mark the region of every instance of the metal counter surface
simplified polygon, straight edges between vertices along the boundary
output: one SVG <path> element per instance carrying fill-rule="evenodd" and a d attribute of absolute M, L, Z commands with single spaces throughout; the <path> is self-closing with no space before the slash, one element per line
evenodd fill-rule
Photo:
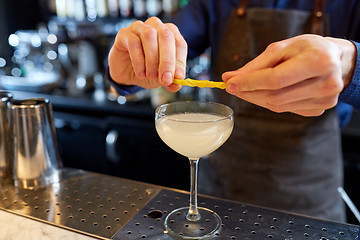
<path fill-rule="evenodd" d="M 25 190 L 17 189 L 13 186 L 2 186 L 0 190 L 0 209 L 69 230 L 100 239 L 114 239 L 118 240 L 133 239 L 173 239 L 164 232 L 163 222 L 167 213 L 176 208 L 188 206 L 188 193 L 176 190 L 115 177 L 74 169 L 64 169 L 61 183 L 34 190 Z M 293 239 L 340 240 L 357 240 L 359 226 L 326 221 L 296 214 L 205 196 L 199 196 L 199 205 L 213 210 L 218 213 L 222 220 L 223 225 L 219 235 L 213 239 L 240 239 L 244 240 L 255 239 L 276 239 L 289 240 Z"/>
<path fill-rule="evenodd" d="M 35 190 L 31 190 L 17 189 L 13 186 L 1 187 L 0 196 L 0 209 L 45 222 L 100 238 L 106 239 L 110 238 L 139 212 L 161 189 L 150 185 L 123 179 L 75 169 L 63 169 L 61 182 Z"/>

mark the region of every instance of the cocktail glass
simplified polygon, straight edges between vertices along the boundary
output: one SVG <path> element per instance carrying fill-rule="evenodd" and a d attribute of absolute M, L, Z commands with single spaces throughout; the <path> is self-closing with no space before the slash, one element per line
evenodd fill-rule
<path fill-rule="evenodd" d="M 175 102 L 159 106 L 156 110 L 155 119 L 156 129 L 161 139 L 171 148 L 180 154 L 189 158 L 190 166 L 190 203 L 189 207 L 185 207 L 174 210 L 166 216 L 164 225 L 169 234 L 173 237 L 180 239 L 206 239 L 215 235 L 221 230 L 221 218 L 214 211 L 201 207 L 197 207 L 197 176 L 199 159 L 211 153 L 217 149 L 227 140 L 231 133 L 234 125 L 233 116 L 233 110 L 229 107 L 222 104 L 210 102 L 189 101 L 187 102 Z"/>

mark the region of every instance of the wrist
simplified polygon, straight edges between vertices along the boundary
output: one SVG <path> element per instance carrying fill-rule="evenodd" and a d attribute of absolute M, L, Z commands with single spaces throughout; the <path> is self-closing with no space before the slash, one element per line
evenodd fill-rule
<path fill-rule="evenodd" d="M 360 110 L 360 100 L 359 96 L 360 90 L 360 44 L 355 42 L 351 42 L 356 46 L 356 57 L 355 61 L 356 61 L 355 65 L 354 72 L 351 79 L 349 84 L 345 90 L 340 94 L 339 100 L 349 104 L 356 108 L 356 109 Z"/>
<path fill-rule="evenodd" d="M 343 81 L 344 85 L 344 89 L 346 89 L 349 85 L 353 76 L 356 63 L 356 56 L 357 52 L 356 47 L 354 43 L 348 40 L 344 39 L 340 39 L 336 38 L 327 37 L 325 38 L 329 40 L 333 43 L 339 48 L 340 52 L 340 57 L 342 76 Z"/>
<path fill-rule="evenodd" d="M 344 45 L 340 45 L 343 51 L 341 62 L 342 61 L 343 78 L 344 82 L 344 89 L 350 84 L 352 77 L 354 73 L 356 62 L 356 58 L 357 52 L 356 47 L 354 43 L 348 40 L 341 40 L 344 41 Z"/>
<path fill-rule="evenodd" d="M 107 79 L 110 83 L 120 95 L 128 95 L 137 92 L 137 91 L 142 88 L 134 85 L 127 85 L 118 83 L 114 80 L 113 79 L 110 74 L 110 71 L 109 66 L 106 71 L 107 73 Z"/>

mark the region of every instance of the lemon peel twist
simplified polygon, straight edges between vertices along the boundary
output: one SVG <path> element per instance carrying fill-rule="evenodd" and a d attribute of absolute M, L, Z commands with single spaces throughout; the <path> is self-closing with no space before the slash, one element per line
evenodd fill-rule
<path fill-rule="evenodd" d="M 174 79 L 173 83 L 175 84 L 182 85 L 186 86 L 204 88 L 202 87 L 216 88 L 225 89 L 226 87 L 225 82 L 220 82 L 204 80 L 195 80 L 187 78 L 187 79 L 184 80 L 180 79 Z"/>

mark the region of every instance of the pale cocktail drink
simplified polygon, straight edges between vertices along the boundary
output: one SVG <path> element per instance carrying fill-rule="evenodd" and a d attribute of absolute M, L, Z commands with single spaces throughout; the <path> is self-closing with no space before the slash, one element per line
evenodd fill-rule
<path fill-rule="evenodd" d="M 190 166 L 190 202 L 189 207 L 178 208 L 167 214 L 164 222 L 164 226 L 167 232 L 175 238 L 188 239 L 206 239 L 215 236 L 221 229 L 221 217 L 213 211 L 206 208 L 197 206 L 197 175 L 199 158 L 211 153 L 220 147 L 229 137 L 232 131 L 234 122 L 232 109 L 222 104 L 207 102 L 189 101 L 191 102 L 178 102 L 161 105 L 156 109 L 155 122 L 156 129 L 161 139 L 170 147 L 177 152 L 189 158 Z"/>
<path fill-rule="evenodd" d="M 232 120 L 218 115 L 203 113 L 183 113 L 179 114 L 175 114 L 169 115 L 160 119 L 156 122 L 156 128 L 159 135 L 164 142 L 175 151 L 189 158 L 200 158 L 214 151 L 226 141 L 232 132 L 233 126 Z"/>

